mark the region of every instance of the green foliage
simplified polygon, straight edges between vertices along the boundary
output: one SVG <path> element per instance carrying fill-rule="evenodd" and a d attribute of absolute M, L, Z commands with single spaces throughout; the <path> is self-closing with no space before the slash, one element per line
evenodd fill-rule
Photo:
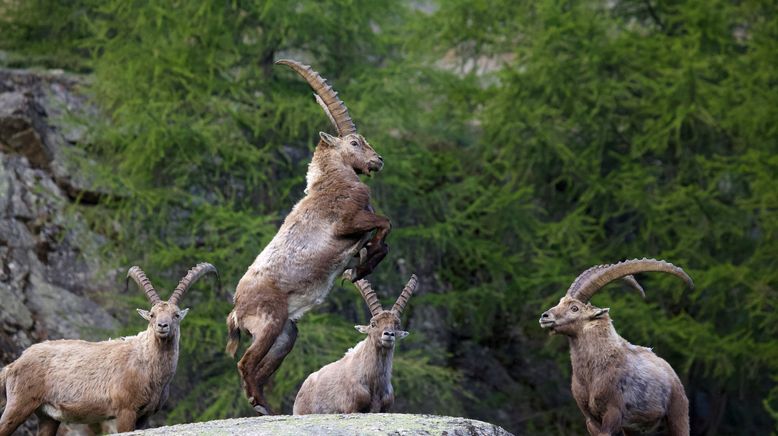
<path fill-rule="evenodd" d="M 151 6 L 139 1 L 80 2 L 57 6 L 68 19 L 55 26 L 30 3 L 10 3 L 2 20 L 26 31 L 0 37 L 0 48 L 31 53 L 34 63 L 86 66 L 94 72 L 92 91 L 107 116 L 84 147 L 101 162 L 96 177 L 114 196 L 85 212 L 94 228 L 113 238 L 111 250 L 172 283 L 185 268 L 204 259 L 218 266 L 229 292 L 302 192 L 304 171 L 318 131 L 330 128 L 305 83 L 271 63 L 281 56 L 310 61 L 339 91 L 363 134 L 386 159 L 386 169 L 370 182 L 377 207 L 393 220 L 392 251 L 371 279 L 388 302 L 413 270 L 422 277 L 423 293 L 412 300 L 409 316 L 411 335 L 396 354 L 395 385 L 401 410 L 474 415 L 520 432 L 580 432 L 583 421 L 570 396 L 567 345 L 559 338 L 546 339 L 536 324 L 539 314 L 557 300 L 577 273 L 594 264 L 645 256 L 663 258 L 683 267 L 696 280 L 695 290 L 685 290 L 673 277 L 639 276 L 647 291 L 646 302 L 614 285 L 594 298 L 595 305 L 609 306 L 618 331 L 632 342 L 649 346 L 673 365 L 686 385 L 698 431 L 727 433 L 771 431 L 777 423 L 778 323 L 775 306 L 778 277 L 778 190 L 774 181 L 778 170 L 778 19 L 773 1 L 508 1 L 458 0 L 431 4 L 367 1 L 170 2 Z M 239 390 L 233 362 L 222 355 L 228 299 L 202 285 L 185 300 L 194 309 L 184 323 L 184 344 L 169 422 L 201 420 L 250 413 Z M 270 401 L 288 412 L 297 387 L 308 373 L 335 359 L 360 339 L 350 326 L 365 319 L 363 304 L 352 288 L 334 289 L 325 308 L 302 319 L 298 343 L 276 376 Z M 498 365 L 515 385 L 501 386 L 497 374 L 474 374 L 481 363 Z M 465 355 L 471 348 L 483 351 L 483 363 Z M 480 385 L 495 392 L 491 397 L 475 394 Z"/>

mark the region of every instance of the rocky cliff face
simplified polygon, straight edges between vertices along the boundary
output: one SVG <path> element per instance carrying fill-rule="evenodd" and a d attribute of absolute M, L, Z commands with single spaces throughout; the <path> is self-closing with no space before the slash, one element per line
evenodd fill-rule
<path fill-rule="evenodd" d="M 99 263 L 97 253 L 102 239 L 85 227 L 78 214 L 71 207 L 76 199 L 88 202 L 100 194 L 88 190 L 86 181 L 67 174 L 81 174 L 69 167 L 68 155 L 74 144 L 83 139 L 85 132 L 68 121 L 75 116 L 88 116 L 91 108 L 75 91 L 80 84 L 79 79 L 55 72 L 33 73 L 22 71 L 0 70 L 0 368 L 12 361 L 29 345 L 48 339 L 69 338 L 103 339 L 118 326 L 110 310 L 110 296 L 117 272 L 110 272 Z M 23 434 L 36 427 L 33 419 L 16 433 Z"/>

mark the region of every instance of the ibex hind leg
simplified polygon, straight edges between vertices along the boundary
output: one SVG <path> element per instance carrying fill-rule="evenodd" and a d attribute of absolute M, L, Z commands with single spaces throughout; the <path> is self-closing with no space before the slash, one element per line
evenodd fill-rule
<path fill-rule="evenodd" d="M 239 362 L 238 367 L 246 394 L 253 408 L 259 413 L 265 415 L 271 412 L 264 396 L 263 388 L 266 380 L 261 371 L 261 363 L 282 331 L 288 315 L 288 309 L 285 295 L 279 293 L 275 302 L 271 295 L 265 294 L 263 300 L 257 305 L 258 311 L 257 315 L 247 316 L 243 319 L 243 325 L 252 335 L 253 341 Z"/>
<path fill-rule="evenodd" d="M 57 432 L 60 425 L 60 422 L 49 417 L 45 415 L 39 413 L 38 416 L 39 419 L 37 436 L 56 436 Z"/>
<path fill-rule="evenodd" d="M 41 405 L 39 403 L 25 400 L 19 401 L 16 400 L 13 393 L 9 392 L 6 406 L 0 419 L 0 436 L 9 436 Z"/>
<path fill-rule="evenodd" d="M 296 341 L 298 330 L 295 322 L 288 319 L 285 324 L 282 332 L 278 337 L 268 352 L 260 363 L 260 367 L 256 374 L 257 379 L 254 381 L 259 385 L 265 386 L 269 380 L 292 349 Z"/>

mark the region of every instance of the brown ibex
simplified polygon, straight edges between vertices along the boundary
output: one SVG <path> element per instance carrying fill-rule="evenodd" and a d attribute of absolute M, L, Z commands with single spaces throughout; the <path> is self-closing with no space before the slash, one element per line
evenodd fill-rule
<path fill-rule="evenodd" d="M 215 267 L 208 263 L 200 263 L 189 271 L 180 282 L 167 302 L 162 301 L 142 270 L 136 266 L 129 269 L 128 274 L 146 294 L 152 305 L 149 311 L 138 309 L 138 313 L 148 321 L 148 329 L 134 336 L 99 342 L 89 342 L 81 340 L 54 340 L 32 345 L 16 360 L 0 371 L 0 404 L 6 403 L 0 422 L 0 436 L 8 436 L 34 412 L 39 416 L 38 435 L 56 435 L 60 422 L 77 423 L 94 423 L 115 418 L 118 432 L 127 432 L 144 425 L 149 417 L 158 411 L 167 399 L 169 385 L 176 371 L 179 348 L 180 324 L 189 309 L 179 309 L 178 302 L 192 284 L 208 272 L 216 273 Z"/>
<path fill-rule="evenodd" d="M 590 268 L 577 277 L 557 306 L 543 313 L 539 321 L 542 328 L 567 336 L 569 340 L 572 369 L 572 392 L 579 408 L 585 416 L 587 429 L 591 435 L 603 436 L 621 432 L 651 430 L 665 421 L 669 435 L 689 435 L 688 402 L 683 385 L 671 366 L 649 348 L 632 345 L 616 333 L 609 316 L 609 309 L 593 307 L 589 301 L 596 292 L 612 281 L 623 278 L 643 295 L 643 289 L 631 275 L 642 272 L 665 272 L 682 278 L 689 287 L 693 287 L 692 279 L 680 268 L 662 260 L 646 259 L 633 259 L 610 265 L 600 265 Z"/>
<path fill-rule="evenodd" d="M 383 160 L 357 131 L 345 105 L 320 75 L 307 66 L 291 60 L 281 60 L 276 63 L 288 66 L 305 79 L 314 90 L 317 100 L 338 131 L 338 138 L 322 132 L 307 172 L 305 195 L 293 208 L 275 236 L 256 258 L 238 284 L 234 298 L 234 308 L 227 318 L 229 338 L 227 352 L 234 357 L 238 347 L 241 330 L 252 335 L 252 342 L 238 363 L 242 384 L 251 405 L 260 414 L 271 414 L 264 395 L 264 386 L 293 347 L 297 334 L 296 321 L 313 306 L 322 302 L 333 287 L 334 281 L 347 267 L 354 266 L 350 278 L 357 280 L 370 273 L 387 254 L 388 248 L 384 241 L 391 228 L 389 220 L 374 213 L 370 203 L 370 190 L 360 179 L 359 175 L 382 170 Z M 356 254 L 360 254 L 358 264 L 353 264 Z"/>
<path fill-rule="evenodd" d="M 409 333 L 400 329 L 401 313 L 418 284 L 417 277 L 413 274 L 391 310 L 384 310 L 367 280 L 357 280 L 356 284 L 368 305 L 372 316 L 369 326 L 354 326 L 358 331 L 369 336 L 347 352 L 344 357 L 337 361 L 326 365 L 306 378 L 296 397 L 293 409 L 294 415 L 335 413 L 386 412 L 394 403 L 394 394 L 391 382 L 392 365 L 395 340 L 405 338 Z"/>

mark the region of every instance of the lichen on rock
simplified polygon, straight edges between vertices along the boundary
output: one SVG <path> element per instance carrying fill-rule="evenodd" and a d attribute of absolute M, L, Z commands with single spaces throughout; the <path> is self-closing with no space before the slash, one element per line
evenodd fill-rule
<path fill-rule="evenodd" d="M 320 435 L 351 436 L 364 435 L 396 435 L 400 436 L 431 435 L 464 436 L 508 436 L 512 434 L 498 426 L 480 421 L 465 418 L 428 415 L 400 414 L 383 413 L 381 414 L 346 414 L 287 416 L 275 416 L 231 419 L 163 427 L 128 434 L 148 436 L 157 435 L 180 435 L 184 436 L 207 435 L 307 436 Z"/>

